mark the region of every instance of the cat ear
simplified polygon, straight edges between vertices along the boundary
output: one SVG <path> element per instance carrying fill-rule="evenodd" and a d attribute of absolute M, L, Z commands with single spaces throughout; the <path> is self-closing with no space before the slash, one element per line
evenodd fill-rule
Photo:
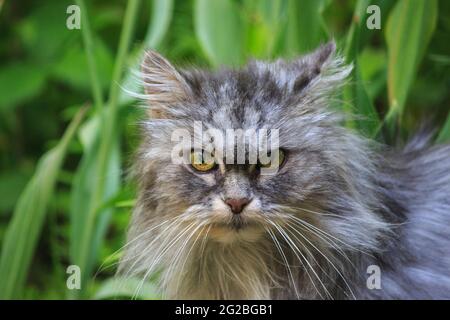
<path fill-rule="evenodd" d="M 334 40 L 322 45 L 314 51 L 304 57 L 307 61 L 307 63 L 311 64 L 317 68 L 316 72 L 320 72 L 320 68 L 324 65 L 325 62 L 335 54 L 336 50 L 336 45 L 334 41 Z"/>
<path fill-rule="evenodd" d="M 313 52 L 302 57 L 295 62 L 299 72 L 298 76 L 294 82 L 293 89 L 294 92 L 300 92 L 307 87 L 312 86 L 316 86 L 334 88 L 333 86 L 344 80 L 351 73 L 352 66 L 346 66 L 343 59 L 338 55 L 336 53 L 336 45 L 334 41 L 331 41 L 321 46 Z"/>
<path fill-rule="evenodd" d="M 167 109 L 171 106 L 175 104 L 189 99 L 190 93 L 190 88 L 183 77 L 170 63 L 170 62 L 158 53 L 151 50 L 147 50 L 141 66 L 142 79 L 144 84 L 145 100 L 149 104 L 150 114 L 153 118 L 167 118 Z"/>

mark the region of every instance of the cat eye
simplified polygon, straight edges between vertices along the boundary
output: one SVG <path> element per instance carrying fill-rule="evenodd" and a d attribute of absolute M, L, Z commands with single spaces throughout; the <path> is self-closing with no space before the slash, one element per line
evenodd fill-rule
<path fill-rule="evenodd" d="M 278 149 L 278 156 L 277 158 L 272 160 L 265 164 L 258 162 L 259 167 L 263 168 L 276 167 L 280 168 L 283 164 L 285 161 L 286 156 L 285 155 L 285 151 L 281 150 L 283 149 Z"/>
<path fill-rule="evenodd" d="M 202 151 L 197 151 L 193 150 L 190 155 L 191 165 L 196 171 L 203 172 L 207 172 L 212 170 L 216 168 L 216 164 L 214 160 L 215 159 L 207 159 L 210 161 L 206 161 Z"/>

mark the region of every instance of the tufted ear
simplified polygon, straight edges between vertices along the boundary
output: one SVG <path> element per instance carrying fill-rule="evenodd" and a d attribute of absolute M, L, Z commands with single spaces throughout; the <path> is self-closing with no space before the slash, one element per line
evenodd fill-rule
<path fill-rule="evenodd" d="M 158 53 L 152 50 L 148 50 L 141 65 L 142 78 L 144 85 L 145 98 L 149 105 L 151 118 L 167 118 L 167 109 L 177 103 L 184 101 L 190 97 L 190 88 L 183 77 L 170 63 L 170 62 Z"/>
<path fill-rule="evenodd" d="M 321 46 L 311 53 L 304 56 L 300 58 L 295 62 L 297 65 L 300 72 L 294 83 L 293 88 L 294 92 L 299 92 L 325 71 L 326 67 L 331 64 L 335 54 L 336 50 L 336 46 L 334 41 L 331 41 Z"/>

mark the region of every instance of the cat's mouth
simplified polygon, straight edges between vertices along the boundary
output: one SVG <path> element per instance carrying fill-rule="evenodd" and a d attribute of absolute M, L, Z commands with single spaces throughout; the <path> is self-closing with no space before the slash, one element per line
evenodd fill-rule
<path fill-rule="evenodd" d="M 233 215 L 229 220 L 221 222 L 215 222 L 212 226 L 213 229 L 221 229 L 234 231 L 238 232 L 243 231 L 257 227 L 257 223 L 256 223 L 250 219 L 242 217 L 241 215 Z"/>
<path fill-rule="evenodd" d="M 237 231 L 245 227 L 248 222 L 244 221 L 244 219 L 239 215 L 234 215 L 232 218 L 230 224 L 229 222 L 229 227 Z"/>
<path fill-rule="evenodd" d="M 208 229 L 205 234 L 210 238 L 223 243 L 231 243 L 242 240 L 248 242 L 258 241 L 264 229 L 257 223 L 251 219 L 246 218 L 239 215 L 236 215 L 225 221 L 216 222 L 212 223 Z"/>

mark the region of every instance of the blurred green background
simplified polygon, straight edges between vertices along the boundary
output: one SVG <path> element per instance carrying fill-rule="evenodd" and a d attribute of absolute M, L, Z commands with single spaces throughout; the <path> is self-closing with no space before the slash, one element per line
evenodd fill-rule
<path fill-rule="evenodd" d="M 367 136 L 392 145 L 404 142 L 425 121 L 436 129 L 437 143 L 450 139 L 450 2 L 443 0 L 358 1 L 304 0 L 186 0 L 75 1 L 57 0 L 0 1 L 0 298 L 52 299 L 133 297 L 137 279 L 129 279 L 118 282 L 113 278 L 134 200 L 134 184 L 126 178 L 133 152 L 139 140 L 137 123 L 145 114 L 122 88 L 139 92 L 131 69 L 136 69 L 144 47 L 156 49 L 180 67 L 192 65 L 215 68 L 225 65 L 238 66 L 250 58 L 272 59 L 280 57 L 292 58 L 313 49 L 321 43 L 334 38 L 342 55 L 355 66 L 351 80 L 346 85 L 335 106 L 356 116 L 347 125 Z M 66 8 L 73 3 L 81 7 L 81 30 L 68 30 Z M 68 290 L 66 268 L 73 263 L 81 268 L 81 290 Z M 367 7 L 374 4 L 380 8 L 381 29 L 369 30 L 366 25 Z M 136 297 L 141 298 L 158 298 L 150 281 Z"/>

